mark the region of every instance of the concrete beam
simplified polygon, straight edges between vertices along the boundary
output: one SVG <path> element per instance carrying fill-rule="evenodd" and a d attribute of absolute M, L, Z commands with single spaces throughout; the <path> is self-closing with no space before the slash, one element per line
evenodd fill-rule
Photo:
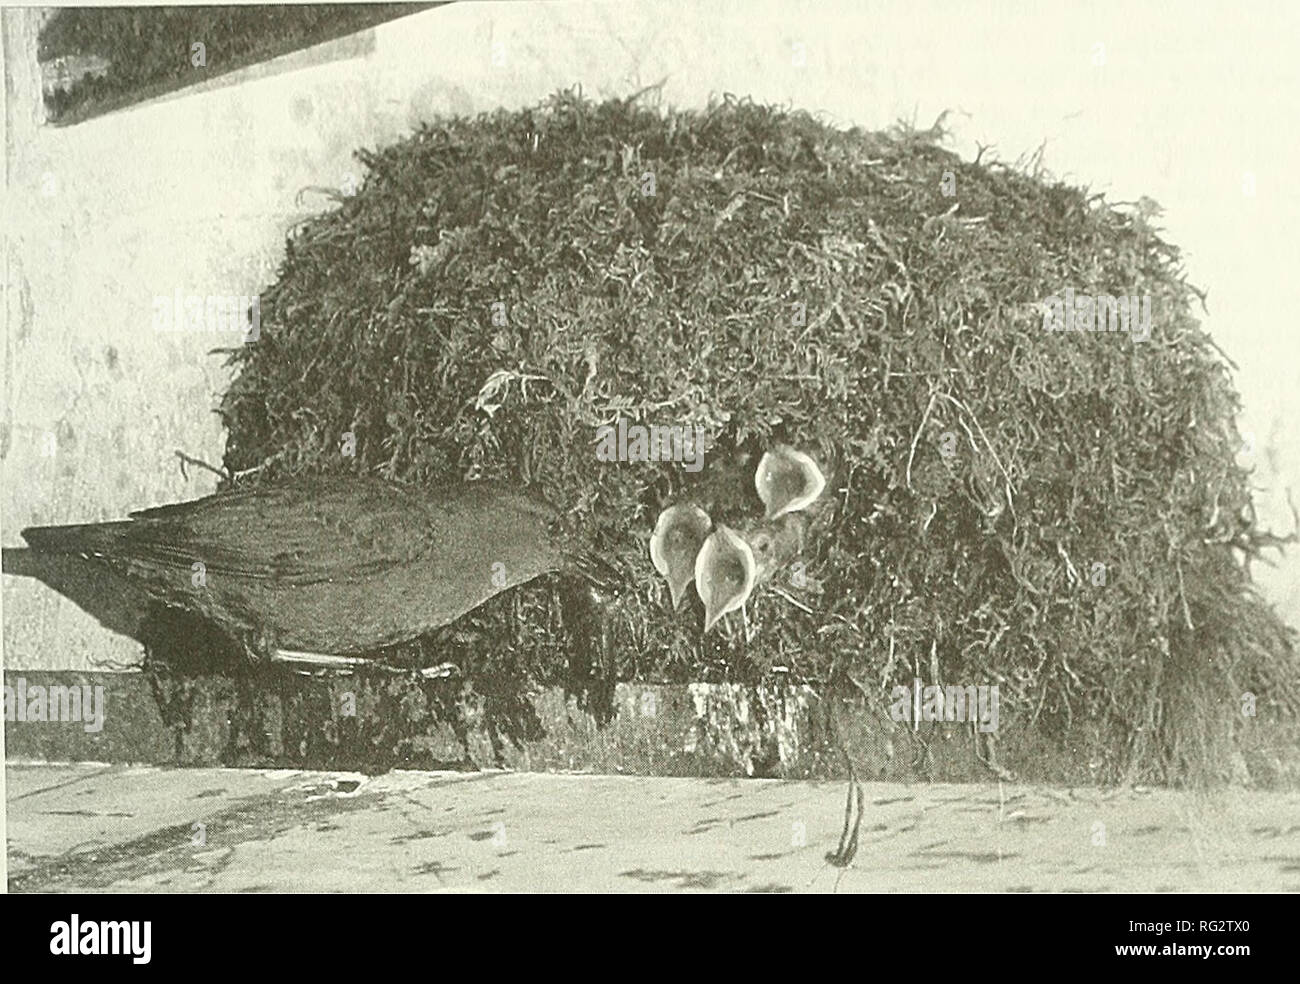
<path fill-rule="evenodd" d="M 460 679 L 422 680 L 412 675 L 304 676 L 275 667 L 238 678 L 216 676 L 171 680 L 145 674 L 18 670 L 5 673 L 7 757 L 12 760 L 363 770 L 505 767 L 521 771 L 579 771 L 667 776 L 838 778 L 846 776 L 848 759 L 862 780 L 988 781 L 998 774 L 986 761 L 1023 779 L 1084 784 L 1113 781 L 1113 755 L 1103 735 L 1059 749 L 1045 747 L 1041 736 L 1004 719 L 994 744 L 966 723 L 925 723 L 916 728 L 890 719 L 885 706 L 868 707 L 863 699 L 828 698 L 808 688 L 725 684 L 658 685 L 619 684 L 615 693 L 615 718 L 603 726 L 560 688 L 540 692 L 531 703 L 546 734 L 518 747 L 492 734 L 482 697 L 466 697 Z M 75 688 L 86 697 L 81 718 L 93 717 L 90 708 L 103 707 L 102 728 L 93 721 L 23 720 L 35 700 L 51 718 L 48 705 L 51 687 Z M 92 702 L 98 687 L 103 704 Z"/>

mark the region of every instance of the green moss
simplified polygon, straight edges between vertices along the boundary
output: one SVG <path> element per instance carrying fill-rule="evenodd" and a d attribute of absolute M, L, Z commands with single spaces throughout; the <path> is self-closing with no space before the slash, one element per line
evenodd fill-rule
<path fill-rule="evenodd" d="M 1219 776 L 1246 690 L 1260 696 L 1261 715 L 1295 714 L 1296 640 L 1254 592 L 1241 562 L 1270 538 L 1255 528 L 1245 472 L 1235 464 L 1237 399 L 1225 360 L 1195 319 L 1176 248 L 1159 238 L 1148 202 L 1132 210 L 1008 165 L 959 161 L 929 134 L 840 132 L 808 116 L 730 99 L 703 112 L 658 112 L 630 100 L 596 104 L 563 92 L 535 109 L 429 123 L 405 142 L 359 155 L 370 172 L 360 193 L 295 232 L 277 282 L 263 295 L 261 339 L 230 354 L 238 374 L 221 406 L 229 434 L 226 467 L 255 482 L 279 475 L 358 469 L 413 483 L 464 475 L 532 482 L 566 512 L 575 549 L 594 550 L 627 577 L 605 632 L 620 679 L 763 679 L 778 665 L 794 679 L 861 687 L 885 700 L 894 682 L 1000 683 L 1003 714 L 1034 720 L 1048 741 L 1069 744 L 1082 726 L 1108 734 L 1130 777 L 1175 781 Z M 678 465 L 602 465 L 592 450 L 596 427 L 621 415 L 643 423 L 700 424 L 726 448 L 785 440 L 820 456 L 835 472 L 827 505 L 814 520 L 803 581 L 783 573 L 749 605 L 750 639 L 718 632 L 701 641 L 695 617 L 668 613 L 645 547 L 657 507 L 686 480 Z M 557 584 L 545 581 L 498 599 L 422 644 L 428 661 L 461 660 L 470 675 L 527 688 L 566 677 L 572 647 L 556 627 Z M 1153 337 L 1044 332 L 1040 301 L 1069 287 L 1081 293 L 1151 295 Z M 338 452 L 345 431 L 357 435 L 356 458 Z M 955 198 L 940 190 L 946 171 L 955 177 Z"/>

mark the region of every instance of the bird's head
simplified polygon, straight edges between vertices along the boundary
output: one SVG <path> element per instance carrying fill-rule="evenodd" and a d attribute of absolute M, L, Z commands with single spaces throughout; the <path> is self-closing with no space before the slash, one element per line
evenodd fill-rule
<path fill-rule="evenodd" d="M 710 517 L 702 508 L 690 503 L 682 503 L 665 508 L 660 514 L 650 541 L 650 555 L 655 568 L 668 582 L 673 610 L 679 607 L 694 576 L 696 557 L 709 534 L 712 524 Z"/>
<path fill-rule="evenodd" d="M 754 474 L 754 486 L 764 506 L 767 519 L 774 520 L 784 515 L 805 509 L 820 497 L 826 486 L 826 477 L 812 456 L 782 443 L 763 454 Z"/>
<path fill-rule="evenodd" d="M 819 464 L 809 455 L 782 443 L 759 457 L 753 448 L 739 448 L 713 464 L 703 480 L 685 488 L 683 499 L 661 510 L 648 546 L 654 567 L 667 580 L 673 609 L 677 610 L 693 580 L 705 610 L 704 632 L 708 632 L 723 616 L 744 606 L 757 586 L 801 552 L 809 519 L 808 509 L 823 494 L 827 480 Z M 755 489 L 767 515 L 760 520 L 753 517 L 758 502 L 745 507 L 740 502 L 747 487 Z M 725 522 L 714 522 L 706 508 L 723 508 Z"/>
<path fill-rule="evenodd" d="M 802 551 L 806 520 L 803 515 L 787 514 L 773 521 L 760 521 L 741 531 L 721 525 L 707 538 L 696 556 L 694 569 L 696 589 L 705 607 L 705 632 L 709 631 L 723 616 L 742 607 L 750 598 L 755 588 Z"/>

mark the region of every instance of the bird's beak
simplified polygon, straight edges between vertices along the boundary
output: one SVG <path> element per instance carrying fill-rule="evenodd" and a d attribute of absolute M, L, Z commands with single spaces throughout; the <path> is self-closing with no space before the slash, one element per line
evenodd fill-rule
<path fill-rule="evenodd" d="M 696 559 L 712 525 L 711 519 L 703 509 L 691 504 L 679 504 L 667 508 L 660 513 L 650 541 L 650 555 L 655 568 L 668 582 L 673 610 L 678 609 L 695 573 Z"/>
<path fill-rule="evenodd" d="M 766 519 L 772 520 L 788 513 L 803 510 L 819 497 L 825 488 L 826 480 L 820 468 L 809 455 L 782 444 L 765 453 L 755 473 L 755 488 L 766 509 Z"/>
<path fill-rule="evenodd" d="M 694 571 L 696 588 L 705 608 L 704 632 L 707 633 L 722 616 L 743 606 L 752 592 L 757 578 L 757 566 L 749 542 L 721 523 L 706 540 L 695 559 Z"/>

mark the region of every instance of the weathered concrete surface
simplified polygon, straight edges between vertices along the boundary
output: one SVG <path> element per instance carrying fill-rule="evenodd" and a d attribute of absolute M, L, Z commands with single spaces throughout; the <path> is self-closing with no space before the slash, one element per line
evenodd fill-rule
<path fill-rule="evenodd" d="M 648 779 L 616 776 L 397 772 L 373 779 L 347 774 L 9 765 L 9 889 L 16 892 L 363 891 L 825 892 L 846 892 L 1161 891 L 1300 891 L 1300 794 L 1239 793 L 1212 802 L 1165 791 L 1059 789 L 1042 787 L 867 784 L 858 855 L 847 870 L 827 866 L 823 856 L 838 847 L 844 816 L 845 784 L 801 781 Z"/>
<path fill-rule="evenodd" d="M 140 672 L 88 674 L 34 670 L 8 670 L 3 678 L 15 718 L 6 725 L 6 754 L 10 759 L 197 766 L 388 769 L 502 765 L 523 771 L 571 771 L 670 776 L 840 777 L 847 774 L 827 705 L 808 687 L 753 687 L 736 684 L 653 685 L 620 683 L 616 688 L 613 720 L 602 724 L 557 687 L 537 694 L 532 701 L 547 735 L 519 746 L 493 742 L 477 708 L 463 704 L 460 680 L 421 681 L 412 674 L 308 677 L 274 669 L 236 679 L 218 676 L 159 682 Z M 845 706 L 836 723 L 848 734 L 859 776 L 876 779 L 979 779 L 990 775 L 976 756 L 973 733 L 964 725 L 925 731 L 932 752 L 922 760 L 920 740 L 913 749 L 904 735 L 907 729 L 861 707 Z M 100 696 L 72 720 L 45 710 L 54 687 Z M 1098 778 L 1086 769 L 1053 759 L 1042 766 L 1083 783 Z M 17 712 L 34 703 L 43 711 L 42 719 L 22 720 Z M 1043 755 L 1036 740 L 1033 749 L 1015 759 L 1027 765 Z M 102 708 L 102 720 L 86 723 L 92 705 Z M 457 712 L 463 728 L 449 724 Z"/>

